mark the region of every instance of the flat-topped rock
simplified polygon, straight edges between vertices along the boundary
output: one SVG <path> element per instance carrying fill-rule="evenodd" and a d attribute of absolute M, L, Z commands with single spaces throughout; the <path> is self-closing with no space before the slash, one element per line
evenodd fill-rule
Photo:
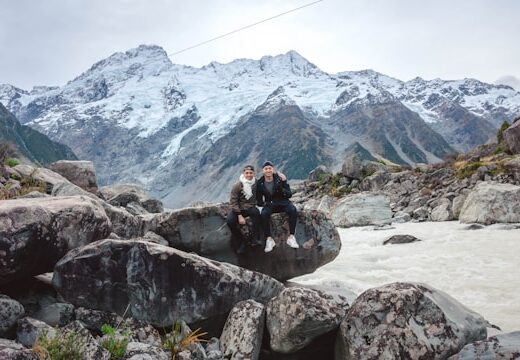
<path fill-rule="evenodd" d="M 266 275 L 241 268 L 230 264 L 213 261 L 169 247 L 149 242 L 137 240 L 107 240 L 99 241 L 71 251 L 57 263 L 54 270 L 53 285 L 63 298 L 74 305 L 123 314 L 128 307 L 126 315 L 160 327 L 172 326 L 180 318 L 189 323 L 225 316 L 237 302 L 249 299 L 264 303 L 279 293 L 283 288 L 282 284 Z"/>
<path fill-rule="evenodd" d="M 55 263 L 71 249 L 104 238 L 111 233 L 111 223 L 100 203 L 88 197 L 80 196 L 54 197 L 0 201 L 0 284 L 5 283 L 21 278 L 52 271 Z"/>
<path fill-rule="evenodd" d="M 300 249 L 294 249 L 285 244 L 289 233 L 288 217 L 284 214 L 273 214 L 271 219 L 272 223 L 272 235 L 277 245 L 272 252 L 265 254 L 262 246 L 249 249 L 244 255 L 237 255 L 232 247 L 231 234 L 225 222 L 226 214 L 230 209 L 228 205 L 212 205 L 202 207 L 181 209 L 173 212 L 154 215 L 146 218 L 145 231 L 150 230 L 166 239 L 172 247 L 189 252 L 194 252 L 202 256 L 215 260 L 228 262 L 249 269 L 261 272 L 282 281 L 298 276 L 314 272 L 318 268 L 331 261 L 338 255 L 341 245 L 338 233 L 333 223 L 328 219 L 324 213 L 317 211 L 299 211 L 295 235 L 300 246 Z M 263 234 L 253 234 L 244 225 L 243 230 L 245 237 L 263 239 Z"/>
<path fill-rule="evenodd" d="M 89 192 L 97 195 L 98 188 L 95 169 L 92 161 L 83 161 L 61 160 L 48 165 L 48 168 L 53 171 L 61 175 L 74 184 Z"/>

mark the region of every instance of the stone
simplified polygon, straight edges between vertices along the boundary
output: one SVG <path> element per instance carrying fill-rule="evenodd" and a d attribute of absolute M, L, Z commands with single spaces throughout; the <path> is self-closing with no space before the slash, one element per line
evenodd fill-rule
<path fill-rule="evenodd" d="M 327 167 L 323 165 L 320 165 L 314 169 L 310 172 L 308 176 L 307 181 L 312 182 L 320 181 L 324 181 L 328 176 L 329 179 L 332 175 L 330 171 Z"/>
<path fill-rule="evenodd" d="M 36 319 L 42 321 L 49 325 L 62 327 L 66 325 L 74 320 L 74 307 L 72 304 L 64 303 L 53 303 L 43 307 L 32 316 Z"/>
<path fill-rule="evenodd" d="M 110 360 L 111 356 L 109 352 L 101 346 L 101 345 L 90 333 L 83 325 L 82 323 L 76 320 L 66 325 L 65 327 L 61 328 L 61 336 L 65 336 L 68 334 L 73 333 L 79 335 L 81 340 L 85 343 L 83 343 L 84 347 L 81 353 L 82 355 L 81 360 L 90 360 L 94 359 L 99 360 Z"/>
<path fill-rule="evenodd" d="M 100 191 L 110 204 L 117 206 L 121 206 L 126 207 L 129 203 L 134 202 L 139 204 L 150 213 L 159 213 L 164 211 L 162 203 L 158 200 L 149 197 L 141 186 L 134 184 L 118 184 L 116 185 L 106 186 L 101 188 Z"/>
<path fill-rule="evenodd" d="M 58 260 L 69 250 L 103 238 L 109 235 L 111 231 L 111 223 L 104 210 L 98 202 L 86 197 L 75 197 L 23 199 L 0 201 L 0 249 L 5 249 L 0 256 L 0 284 L 8 283 L 20 278 L 51 271 Z"/>
<path fill-rule="evenodd" d="M 29 348 L 33 346 L 36 341 L 44 332 L 48 334 L 48 336 L 53 337 L 56 335 L 56 330 L 52 327 L 44 322 L 30 317 L 25 317 L 18 320 L 16 339 L 17 339 L 17 342 Z"/>
<path fill-rule="evenodd" d="M 452 211 L 454 219 L 458 219 L 463 206 L 467 196 L 466 194 L 460 194 L 453 199 L 452 204 Z"/>
<path fill-rule="evenodd" d="M 459 217 L 460 222 L 465 223 L 478 223 L 486 225 L 497 223 L 520 223 L 520 186 L 508 184 L 503 184 L 483 182 L 478 184 L 468 195 L 461 210 Z"/>
<path fill-rule="evenodd" d="M 23 345 L 19 344 L 14 341 L 6 339 L 0 338 L 0 359 L 5 360 L 40 360 L 36 353 L 29 349 L 26 349 Z"/>
<path fill-rule="evenodd" d="M 448 295 L 425 284 L 405 283 L 393 283 L 365 291 L 353 303 L 341 325 L 336 342 L 336 359 L 444 359 L 459 352 L 466 344 L 486 338 L 488 322 L 478 314 L 468 309 Z"/>
<path fill-rule="evenodd" d="M 75 196 L 83 196 L 90 197 L 98 201 L 101 200 L 91 193 L 83 189 L 78 186 L 67 181 L 68 182 L 62 182 L 55 184 L 51 191 L 51 195 L 56 197 Z"/>
<path fill-rule="evenodd" d="M 4 337 L 8 335 L 13 331 L 18 319 L 24 315 L 25 311 L 24 307 L 17 301 L 9 297 L 4 295 L 0 295 L 0 337 Z"/>
<path fill-rule="evenodd" d="M 60 183 L 70 183 L 67 179 L 51 170 L 44 168 L 37 168 L 29 165 L 22 164 L 14 166 L 14 170 L 21 176 L 26 177 L 30 177 L 37 181 L 46 184 L 46 193 L 49 194 L 51 193 L 54 186 Z"/>
<path fill-rule="evenodd" d="M 133 215 L 124 208 L 123 207 L 113 206 L 105 202 L 101 202 L 103 207 L 112 224 L 112 231 L 119 236 L 124 239 L 128 239 L 141 236 L 143 235 L 143 222 L 142 218 Z"/>
<path fill-rule="evenodd" d="M 396 244 L 403 244 L 421 241 L 422 240 L 420 240 L 414 236 L 410 235 L 394 235 L 389 238 L 383 242 L 383 245 Z"/>
<path fill-rule="evenodd" d="M 331 217 L 333 222 L 336 226 L 343 227 L 361 226 L 372 225 L 390 224 L 392 220 L 392 213 L 390 209 L 390 204 L 389 199 L 385 195 L 369 193 L 358 193 L 360 194 L 350 195 L 339 201 L 333 211 Z"/>
<path fill-rule="evenodd" d="M 472 360 L 476 359 L 487 360 L 492 360 L 496 359 L 509 360 L 520 359 L 520 331 L 507 333 L 489 337 L 489 338 L 466 345 L 459 353 L 448 358 L 450 360 Z"/>
<path fill-rule="evenodd" d="M 148 231 L 142 238 L 143 240 L 156 243 L 161 245 L 168 246 L 170 246 L 169 245 L 168 241 L 161 236 L 151 231 Z"/>
<path fill-rule="evenodd" d="M 503 143 L 509 153 L 514 154 L 520 154 L 520 121 L 516 121 L 503 132 Z"/>
<path fill-rule="evenodd" d="M 232 359 L 247 359 L 258 360 L 262 342 L 265 323 L 265 309 L 264 305 L 253 300 L 246 300 L 238 303 L 234 306 L 227 318 L 220 340 L 221 347 L 224 357 Z"/>
<path fill-rule="evenodd" d="M 446 198 L 441 198 L 443 199 L 440 199 L 439 203 L 436 207 L 432 209 L 430 216 L 431 221 L 436 221 L 436 222 L 453 220 L 453 215 L 451 211 L 451 204 L 450 200 Z"/>
<path fill-rule="evenodd" d="M 165 351 L 160 347 L 138 342 L 129 342 L 127 346 L 126 353 L 122 359 L 129 360 L 170 360 L 171 358 L 168 352 Z M 188 358 L 191 359 L 191 357 Z"/>
<path fill-rule="evenodd" d="M 427 207 L 423 206 L 421 206 L 413 211 L 413 218 L 422 221 L 427 220 L 429 216 L 429 212 Z"/>
<path fill-rule="evenodd" d="M 81 307 L 75 308 L 75 318 L 82 323 L 83 326 L 89 330 L 101 333 L 101 329 L 104 324 L 107 324 L 115 328 L 116 327 L 123 322 L 123 318 L 120 316 L 114 313 L 92 309 Z"/>
<path fill-rule="evenodd" d="M 98 192 L 98 187 L 94 165 L 92 161 L 82 161 L 60 160 L 53 163 L 48 166 L 49 169 L 61 175 L 71 182 L 84 190 L 96 195 Z"/>
<path fill-rule="evenodd" d="M 393 214 L 392 222 L 399 223 L 403 223 L 408 222 L 411 220 L 411 216 L 407 213 L 403 211 L 399 211 Z"/>
<path fill-rule="evenodd" d="M 317 290 L 298 287 L 290 287 L 281 292 L 278 296 L 270 300 L 266 308 L 267 312 L 266 322 L 270 337 L 270 346 L 273 351 L 286 354 L 295 352 L 307 346 L 316 338 L 337 328 L 345 316 L 349 305 L 344 297 L 339 298 Z"/>
<path fill-rule="evenodd" d="M 262 247 L 249 248 L 245 254 L 238 255 L 233 251 L 231 234 L 225 222 L 227 214 L 230 210 L 229 204 L 222 204 L 195 208 L 181 209 L 166 213 L 142 216 L 144 224 L 143 231 L 152 231 L 166 239 L 170 246 L 188 252 L 194 252 L 200 255 L 214 260 L 227 262 L 248 269 L 264 273 L 281 281 L 313 272 L 318 268 L 331 261 L 338 255 L 341 245 L 337 230 L 326 214 L 318 211 L 299 211 L 295 237 L 300 245 L 306 244 L 311 246 L 294 249 L 285 244 L 289 233 L 288 217 L 284 214 L 273 214 L 271 218 L 273 237 L 277 245 L 272 252 L 265 254 Z M 250 234 L 263 242 L 263 234 L 252 234 L 251 227 L 242 227 Z"/>
<path fill-rule="evenodd" d="M 53 285 L 65 300 L 77 306 L 90 307 L 133 317 L 158 327 L 172 326 L 181 313 L 186 322 L 190 323 L 225 316 L 238 301 L 252 299 L 264 303 L 279 293 L 283 288 L 282 284 L 268 276 L 229 264 L 212 261 L 194 254 L 189 254 L 179 250 L 149 242 L 137 240 L 107 240 L 99 241 L 71 251 L 57 263 L 54 270 Z"/>

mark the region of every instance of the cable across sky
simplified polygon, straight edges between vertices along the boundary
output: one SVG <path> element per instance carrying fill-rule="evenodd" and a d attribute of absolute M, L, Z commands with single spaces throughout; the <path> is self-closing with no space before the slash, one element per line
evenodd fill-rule
<path fill-rule="evenodd" d="M 316 4 L 325 0 L 318 0 L 298 7 L 276 15 L 262 20 L 245 26 L 234 30 L 229 32 L 207 40 L 189 47 L 183 49 L 172 53 L 168 53 L 169 56 L 173 56 L 192 49 L 222 38 L 263 23 L 296 11 Z"/>

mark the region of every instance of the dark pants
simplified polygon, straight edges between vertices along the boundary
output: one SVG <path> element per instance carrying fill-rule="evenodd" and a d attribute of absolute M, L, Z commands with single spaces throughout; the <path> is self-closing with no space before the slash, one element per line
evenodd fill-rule
<path fill-rule="evenodd" d="M 238 214 L 232 211 L 227 215 L 227 223 L 234 237 L 242 243 L 245 242 L 243 238 L 238 221 Z M 252 221 L 253 225 L 253 233 L 254 235 L 258 234 L 259 230 L 259 225 L 261 221 L 260 214 L 259 210 L 255 207 L 245 210 L 240 211 L 243 217 L 250 217 Z"/>
<path fill-rule="evenodd" d="M 263 207 L 261 213 L 263 230 L 266 237 L 272 236 L 271 235 L 270 218 L 272 213 L 277 213 L 284 212 L 288 215 L 289 219 L 290 234 L 294 235 L 297 219 L 297 211 L 294 205 L 290 202 L 286 204 L 275 204 L 268 206 Z"/>

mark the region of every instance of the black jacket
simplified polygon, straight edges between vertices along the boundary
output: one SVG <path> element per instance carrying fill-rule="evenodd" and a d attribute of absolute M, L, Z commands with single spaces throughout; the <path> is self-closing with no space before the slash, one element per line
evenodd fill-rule
<path fill-rule="evenodd" d="M 273 174 L 273 193 L 271 194 L 268 192 L 265 186 L 265 179 L 263 175 L 257 182 L 256 192 L 257 206 L 286 205 L 290 203 L 289 198 L 291 198 L 292 194 L 290 187 L 287 181 L 282 181 L 277 174 Z"/>

